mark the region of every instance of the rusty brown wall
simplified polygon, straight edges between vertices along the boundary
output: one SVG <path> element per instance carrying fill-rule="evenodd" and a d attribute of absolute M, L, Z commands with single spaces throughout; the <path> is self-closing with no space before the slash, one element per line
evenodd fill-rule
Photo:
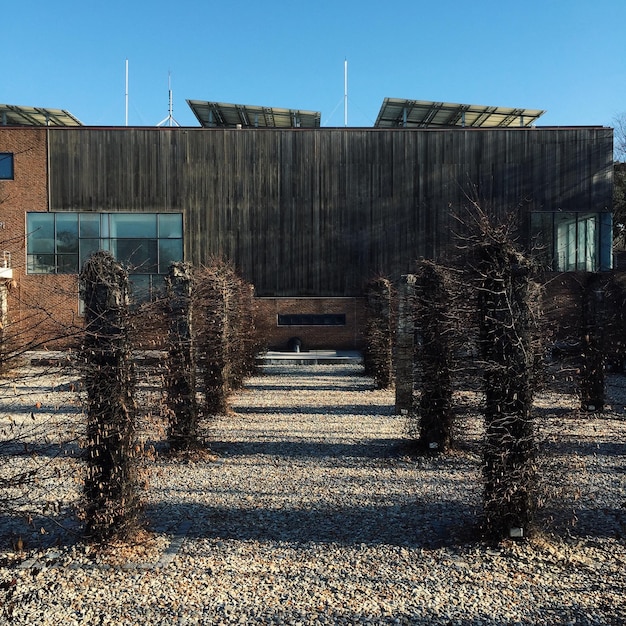
<path fill-rule="evenodd" d="M 63 343 L 72 342 L 80 322 L 78 315 L 78 284 L 76 275 L 26 275 L 25 216 L 28 211 L 48 211 L 47 128 L 2 128 L 0 134 L 0 152 L 9 152 L 14 154 L 14 180 L 0 180 L 0 252 L 10 252 L 13 278 L 9 294 L 8 313 L 10 328 L 7 336 L 21 344 L 31 342 L 33 347 L 55 344 L 54 339 L 62 339 Z"/>
<path fill-rule="evenodd" d="M 302 350 L 321 349 L 355 350 L 363 348 L 363 335 L 365 327 L 365 298 L 261 298 L 256 298 L 256 325 L 269 349 L 278 350 L 286 350 L 289 339 L 296 337 L 302 340 Z M 277 319 L 279 314 L 346 314 L 346 326 L 278 326 Z"/>

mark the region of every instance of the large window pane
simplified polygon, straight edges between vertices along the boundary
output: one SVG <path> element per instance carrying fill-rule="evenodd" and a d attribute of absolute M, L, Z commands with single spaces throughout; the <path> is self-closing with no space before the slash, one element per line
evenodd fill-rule
<path fill-rule="evenodd" d="M 104 249 L 99 239 L 80 239 L 80 256 L 79 260 L 81 269 L 86 260 L 95 252 L 99 250 Z"/>
<path fill-rule="evenodd" d="M 97 213 L 89 213 L 85 214 L 80 214 L 80 238 L 100 238 L 100 222 L 101 216 Z"/>
<path fill-rule="evenodd" d="M 69 274 L 78 273 L 79 269 L 78 264 L 78 254 L 59 254 L 56 261 L 57 273 L 65 274 Z"/>
<path fill-rule="evenodd" d="M 182 238 L 182 215 L 178 214 L 159 214 L 159 238 Z"/>
<path fill-rule="evenodd" d="M 27 269 L 28 273 L 37 274 L 55 273 L 55 255 L 53 254 L 48 255 L 44 254 L 29 254 L 27 257 Z"/>
<path fill-rule="evenodd" d="M 136 239 L 141 238 L 152 239 L 156 239 L 157 235 L 157 218 L 156 214 L 109 214 L 110 232 L 110 238 L 125 238 Z"/>
<path fill-rule="evenodd" d="M 147 274 L 134 274 L 129 277 L 130 290 L 133 300 L 138 301 L 146 301 L 150 300 L 151 292 L 151 275 Z"/>
<path fill-rule="evenodd" d="M 128 265 L 131 272 L 142 273 L 157 273 L 157 241 L 145 239 L 118 239 L 111 241 L 112 252 L 117 260 Z"/>
<path fill-rule="evenodd" d="M 183 244 L 181 239 L 161 239 L 159 242 L 159 273 L 164 274 L 168 273 L 169 267 L 173 262 L 183 261 Z"/>
<path fill-rule="evenodd" d="M 98 250 L 110 250 L 115 258 L 127 266 L 131 274 L 154 275 L 167 272 L 170 264 L 183 259 L 182 214 L 76 213 L 41 213 L 27 213 L 27 271 L 33 273 L 77 273 L 89 256 Z M 154 292 L 154 284 L 149 290 Z"/>
<path fill-rule="evenodd" d="M 44 213 L 28 213 L 27 220 L 28 252 L 32 254 L 53 254 L 55 251 L 54 226 L 54 214 Z"/>
<path fill-rule="evenodd" d="M 78 215 L 73 212 L 68 214 L 56 214 L 56 253 L 78 253 Z"/>
<path fill-rule="evenodd" d="M 534 247 L 533 251 L 535 255 L 545 260 L 545 265 L 555 271 L 596 271 L 600 266 L 600 214 L 594 213 L 578 213 L 544 212 L 531 215 L 531 227 Z"/>

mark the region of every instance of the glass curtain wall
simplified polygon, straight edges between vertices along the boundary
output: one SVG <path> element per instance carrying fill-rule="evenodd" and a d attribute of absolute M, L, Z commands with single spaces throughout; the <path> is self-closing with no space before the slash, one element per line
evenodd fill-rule
<path fill-rule="evenodd" d="M 131 213 L 27 213 L 27 271 L 31 274 L 77 274 L 88 257 L 97 250 L 108 250 L 128 268 L 134 288 L 135 296 L 142 299 L 151 295 L 162 286 L 163 278 L 172 262 L 183 260 L 183 214 Z"/>

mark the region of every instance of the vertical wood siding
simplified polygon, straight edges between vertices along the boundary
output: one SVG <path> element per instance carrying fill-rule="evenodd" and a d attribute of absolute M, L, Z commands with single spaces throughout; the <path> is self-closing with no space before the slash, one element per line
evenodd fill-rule
<path fill-rule="evenodd" d="M 186 258 L 194 264 L 204 264 L 213 254 L 229 258 L 261 295 L 291 296 L 300 295 L 350 296 L 360 294 L 365 282 L 378 273 L 394 278 L 409 271 L 416 257 L 440 258 L 455 243 L 453 233 L 459 230 L 458 217 L 475 201 L 496 217 L 515 210 L 525 225 L 529 211 L 605 211 L 611 208 L 612 178 L 612 130 L 603 128 L 406 130 L 402 129 L 293 129 L 50 128 L 51 211 L 180 211 L 184 213 Z"/>

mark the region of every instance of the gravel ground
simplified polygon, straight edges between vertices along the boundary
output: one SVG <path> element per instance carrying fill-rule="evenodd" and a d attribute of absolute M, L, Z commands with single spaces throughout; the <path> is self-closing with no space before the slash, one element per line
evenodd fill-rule
<path fill-rule="evenodd" d="M 82 420 L 76 375 L 66 368 L 16 378 L 0 390 L 0 424 L 20 435 L 16 445 L 0 447 L 0 475 L 39 467 L 38 481 L 9 495 L 24 496 L 33 512 L 0 516 L 0 623 L 21 624 L 440 624 L 626 624 L 626 381 L 623 376 L 609 376 L 610 407 L 601 415 L 580 414 L 571 390 L 544 390 L 537 396 L 546 502 L 540 517 L 542 530 L 532 541 L 486 544 L 479 539 L 478 529 L 481 500 L 479 395 L 466 390 L 456 393 L 460 416 L 457 450 L 447 456 L 414 458 L 407 453 L 407 423 L 393 412 L 394 392 L 375 390 L 357 365 L 268 366 L 233 398 L 233 412 L 210 423 L 206 434 L 214 457 L 174 461 L 162 453 L 145 460 L 147 530 L 134 542 L 97 550 L 82 544 L 74 510 L 80 490 L 80 426 Z M 141 437 L 160 452 L 163 426 L 158 416 L 158 379 L 143 384 Z"/>

